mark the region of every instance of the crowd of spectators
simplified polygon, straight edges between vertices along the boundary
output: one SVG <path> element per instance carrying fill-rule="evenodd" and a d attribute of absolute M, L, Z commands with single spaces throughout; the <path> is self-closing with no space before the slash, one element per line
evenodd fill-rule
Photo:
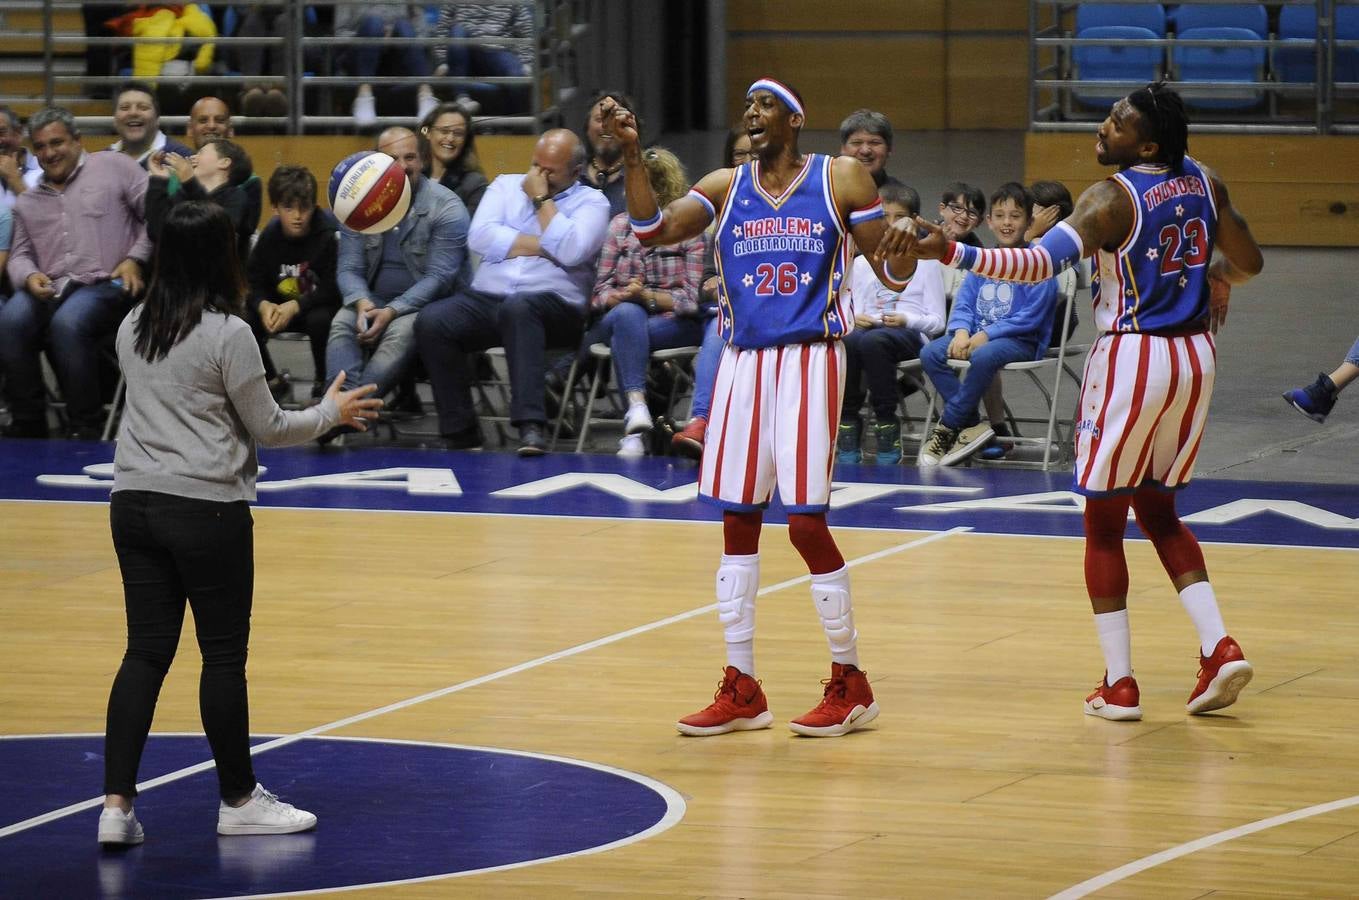
<path fill-rule="evenodd" d="M 720 287 L 709 234 L 673 247 L 644 247 L 632 233 L 624 206 L 620 148 L 604 124 L 601 108 L 636 105 L 622 91 L 603 91 L 591 100 L 578 132 L 559 128 L 542 133 L 522 171 L 488 180 L 477 156 L 474 109 L 463 100 L 429 106 L 416 128 L 388 127 L 373 144 L 399 161 L 413 189 L 410 210 L 394 229 L 374 236 L 349 231 L 319 204 L 317 175 L 300 166 L 280 166 L 263 186 L 235 135 L 229 105 L 215 96 L 194 102 L 181 144 L 161 130 L 156 91 L 136 80 L 111 93 L 117 140 L 102 151 L 88 146 L 71 114 L 51 106 L 27 123 L 0 106 L 0 362 L 9 437 L 46 437 L 55 422 L 72 438 L 97 437 L 117 374 L 108 363 L 107 341 L 142 290 L 141 279 L 169 210 L 187 199 L 222 205 L 237 228 L 248 289 L 246 313 L 276 397 L 291 396 L 291 380 L 270 357 L 269 338 L 290 332 L 305 336 L 311 350 L 313 399 L 343 370 L 347 386 L 376 383 L 379 397 L 426 378 L 432 391 L 440 444 L 449 449 L 480 448 L 485 439 L 474 386 L 489 373 L 484 350 L 503 347 L 509 387 L 508 422 L 517 430 L 520 455 L 547 453 L 567 371 L 588 372 L 597 361 L 591 345 L 606 345 L 622 434 L 617 453 L 627 458 L 665 450 L 700 455 L 722 341 L 717 328 Z M 917 358 L 943 401 L 941 426 L 954 435 L 948 447 L 923 447 L 922 463 L 950 462 L 983 448 L 994 457 L 1006 453 L 999 371 L 1005 362 L 1041 355 L 1059 332 L 1056 284 L 1016 289 L 925 262 L 900 294 L 881 286 L 861 257 L 850 267 L 843 288 L 857 327 L 847 338 L 847 384 L 836 449 L 841 462 L 901 462 L 900 400 L 920 383 L 899 377 L 899 364 Z M 936 219 L 953 239 L 973 243 L 984 219 L 1004 246 L 1022 246 L 1071 211 L 1070 196 L 1060 184 L 1004 185 L 987 201 L 980 188 L 957 181 L 939 196 Z M 920 214 L 919 194 L 889 171 L 895 135 L 886 115 L 862 108 L 847 115 L 840 130 L 841 154 L 856 158 L 873 176 L 890 220 Z M 649 365 L 654 351 L 694 346 L 692 414 L 671 440 L 658 440 L 666 374 Z M 690 189 L 683 161 L 656 145 L 644 151 L 645 168 L 662 205 Z M 753 164 L 749 137 L 737 127 L 728 134 L 722 162 L 732 167 Z M 947 360 L 970 359 L 972 373 L 961 382 Z M 453 19 L 440 25 L 469 32 L 489 25 Z M 256 235 L 266 194 L 273 216 Z M 45 352 L 57 383 L 46 382 L 40 360 Z M 51 399 L 60 399 L 61 416 L 48 415 Z"/>

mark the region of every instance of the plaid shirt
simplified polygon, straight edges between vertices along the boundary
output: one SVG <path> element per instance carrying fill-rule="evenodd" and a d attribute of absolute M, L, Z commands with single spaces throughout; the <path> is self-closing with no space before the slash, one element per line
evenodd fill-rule
<path fill-rule="evenodd" d="M 633 233 L 626 212 L 612 218 L 607 237 L 602 248 L 597 270 L 598 274 L 591 302 L 592 310 L 608 309 L 609 301 L 621 294 L 632 280 L 637 279 L 647 288 L 669 292 L 675 307 L 659 315 L 692 316 L 700 315 L 700 291 L 708 236 L 704 234 L 675 245 L 645 247 Z"/>

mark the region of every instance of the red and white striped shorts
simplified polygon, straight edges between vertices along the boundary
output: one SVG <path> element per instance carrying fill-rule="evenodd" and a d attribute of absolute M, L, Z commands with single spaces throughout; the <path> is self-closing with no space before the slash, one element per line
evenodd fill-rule
<path fill-rule="evenodd" d="M 716 381 L 700 476 L 700 495 L 726 509 L 747 511 L 767 506 L 777 483 L 781 502 L 788 512 L 819 512 L 828 508 L 835 441 L 844 389 L 845 349 L 836 341 L 756 349 L 724 348 Z"/>
<path fill-rule="evenodd" d="M 1087 358 L 1081 392 L 1076 441 L 1075 489 L 1082 494 L 1098 495 L 1128 491 L 1149 483 L 1173 489 L 1188 484 L 1204 430 L 1215 379 L 1215 344 L 1209 333 L 1170 337 L 1136 333 L 1106 333 L 1097 340 Z"/>

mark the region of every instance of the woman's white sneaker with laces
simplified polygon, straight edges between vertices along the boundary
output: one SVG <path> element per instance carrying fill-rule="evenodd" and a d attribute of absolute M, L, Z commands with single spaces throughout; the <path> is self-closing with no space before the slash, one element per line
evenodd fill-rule
<path fill-rule="evenodd" d="M 101 813 L 98 826 L 98 843 L 105 845 L 136 845 L 144 842 L 144 832 L 133 811 L 124 812 L 120 809 L 105 807 Z"/>
<path fill-rule="evenodd" d="M 219 835 L 285 834 L 308 830 L 317 824 L 317 817 L 311 813 L 292 806 L 257 784 L 249 800 L 241 807 L 231 807 L 224 802 L 220 805 L 217 831 Z"/>

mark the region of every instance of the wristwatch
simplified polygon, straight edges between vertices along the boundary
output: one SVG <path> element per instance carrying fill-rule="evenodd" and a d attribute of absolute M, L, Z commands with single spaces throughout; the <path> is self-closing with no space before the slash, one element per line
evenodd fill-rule
<path fill-rule="evenodd" d="M 646 308 L 649 314 L 655 315 L 659 310 L 658 304 L 655 298 L 654 294 L 649 294 L 646 298 Z"/>
<path fill-rule="evenodd" d="M 531 198 L 532 205 L 535 211 L 540 210 L 543 205 L 550 199 L 550 195 L 546 194 L 540 196 Z"/>

